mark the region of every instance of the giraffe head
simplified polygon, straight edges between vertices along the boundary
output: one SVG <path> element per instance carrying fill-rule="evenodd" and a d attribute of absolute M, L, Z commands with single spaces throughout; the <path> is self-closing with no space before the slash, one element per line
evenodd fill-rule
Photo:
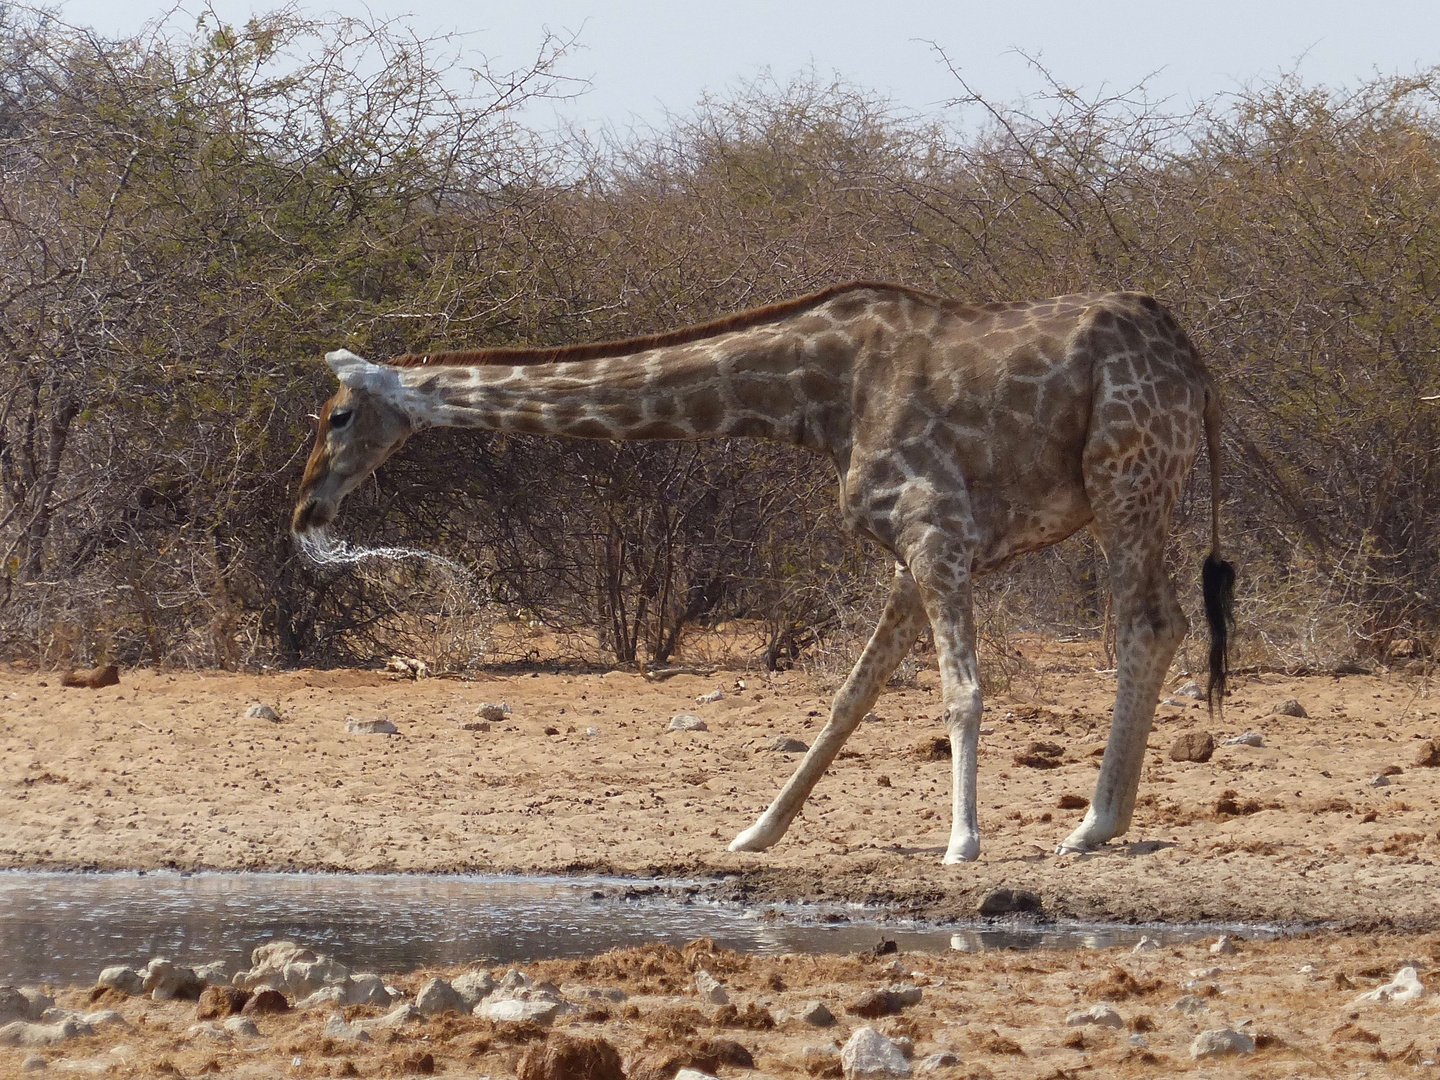
<path fill-rule="evenodd" d="M 411 419 L 400 406 L 399 373 L 394 369 L 371 363 L 344 349 L 326 354 L 326 360 L 340 381 L 340 390 L 324 404 L 317 420 L 316 441 L 306 465 L 292 518 L 292 532 L 299 536 L 323 528 L 336 518 L 341 500 L 403 444 L 415 428 Z"/>

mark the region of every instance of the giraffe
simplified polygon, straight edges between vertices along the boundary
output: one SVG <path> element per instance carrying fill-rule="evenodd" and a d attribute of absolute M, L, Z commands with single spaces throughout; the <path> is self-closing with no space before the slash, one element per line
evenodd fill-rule
<path fill-rule="evenodd" d="M 952 757 L 952 826 L 944 863 L 971 861 L 979 854 L 976 771 L 982 703 L 971 596 L 973 579 L 1089 526 L 1108 558 L 1116 630 L 1117 686 L 1111 729 L 1093 799 L 1081 823 L 1059 844 L 1059 852 L 1087 852 L 1126 832 L 1131 822 L 1146 742 L 1164 675 L 1188 626 L 1162 559 L 1175 503 L 1204 437 L 1209 444 L 1212 536 L 1201 579 L 1210 634 L 1210 703 L 1223 697 L 1233 569 L 1220 555 L 1219 395 L 1194 346 L 1165 307 L 1142 293 L 1099 293 L 1020 302 L 967 303 L 891 284 L 857 281 L 685 329 L 617 342 L 404 355 L 378 365 L 342 349 L 326 356 L 342 387 L 323 407 L 294 510 L 291 530 L 300 538 L 330 525 L 343 498 L 417 430 L 446 426 L 594 439 L 686 439 L 738 436 L 789 442 L 827 456 L 837 472 L 844 522 L 894 555 L 895 567 L 882 617 L 834 700 L 828 722 L 771 805 L 729 845 L 732 851 L 760 851 L 777 842 L 926 624 L 933 632 Z"/>

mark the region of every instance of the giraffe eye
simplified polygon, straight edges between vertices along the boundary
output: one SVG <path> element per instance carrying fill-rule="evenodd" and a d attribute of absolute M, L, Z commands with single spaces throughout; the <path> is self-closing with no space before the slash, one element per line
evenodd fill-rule
<path fill-rule="evenodd" d="M 332 430 L 338 430 L 347 426 L 353 417 L 353 410 L 349 409 L 335 409 L 330 413 L 329 420 L 329 425 Z"/>

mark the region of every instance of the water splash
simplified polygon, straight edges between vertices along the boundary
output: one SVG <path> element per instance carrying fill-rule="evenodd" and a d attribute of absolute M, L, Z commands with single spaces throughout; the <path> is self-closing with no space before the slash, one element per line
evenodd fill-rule
<path fill-rule="evenodd" d="M 394 561 L 417 559 L 443 567 L 460 578 L 473 579 L 471 571 L 457 562 L 425 550 L 399 546 L 357 547 L 334 537 L 324 530 L 310 530 L 298 536 L 298 545 L 305 556 L 318 566 L 355 565 L 367 560 L 376 559 Z"/>

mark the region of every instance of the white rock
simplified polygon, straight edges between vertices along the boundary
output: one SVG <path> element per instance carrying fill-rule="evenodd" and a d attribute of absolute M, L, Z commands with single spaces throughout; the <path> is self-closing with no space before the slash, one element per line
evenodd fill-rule
<path fill-rule="evenodd" d="M 111 1026 L 130 1027 L 129 1023 L 118 1011 L 111 1009 L 103 1009 L 76 1017 L 80 1022 L 94 1028 L 99 1028 L 103 1026 Z"/>
<path fill-rule="evenodd" d="M 695 1069 L 686 1067 L 679 1070 L 674 1076 L 673 1080 L 719 1080 L 712 1074 Z"/>
<path fill-rule="evenodd" d="M 1132 949 L 1132 953 L 1142 953 L 1156 950 L 1161 947 L 1158 941 L 1146 935 L 1142 935 L 1141 939 L 1137 943 Z"/>
<path fill-rule="evenodd" d="M 213 1021 L 191 1025 L 186 1032 L 186 1037 L 191 1040 L 203 1038 L 215 1041 L 228 1041 L 231 1037 L 230 1033 Z"/>
<path fill-rule="evenodd" d="M 37 1055 L 29 1055 L 21 1062 L 21 1069 L 22 1073 L 36 1072 L 45 1070 L 48 1066 L 48 1062 L 43 1056 Z"/>
<path fill-rule="evenodd" d="M 13 1020 L 25 1020 L 38 1021 L 42 1019 L 46 1011 L 54 1007 L 54 999 L 37 988 L 6 986 L 0 988 L 0 1024 Z"/>
<path fill-rule="evenodd" d="M 800 1014 L 802 1020 L 806 1023 L 816 1027 L 827 1027 L 835 1022 L 835 1017 L 831 1010 L 820 1000 L 806 1002 L 802 1007 Z"/>
<path fill-rule="evenodd" d="M 398 1028 L 409 1022 L 420 1018 L 421 1014 L 412 1004 L 404 1003 L 382 1016 L 374 1019 L 358 1021 L 355 1026 L 367 1031 L 393 1029 Z"/>
<path fill-rule="evenodd" d="M 668 725 L 668 730 L 699 731 L 708 731 L 708 726 L 702 719 L 692 714 L 683 713 L 674 715 Z"/>
<path fill-rule="evenodd" d="M 703 705 L 713 703 L 722 699 L 724 695 L 722 690 L 718 688 L 710 692 L 698 696 L 694 699 L 697 705 Z"/>
<path fill-rule="evenodd" d="M 614 987 L 595 986 L 580 984 L 564 984 L 559 988 L 562 995 L 567 998 L 574 1000 L 585 1000 L 608 1001 L 614 1003 L 619 1003 L 627 1000 L 628 996 L 625 991 Z"/>
<path fill-rule="evenodd" d="M 252 969 L 233 976 L 232 983 L 240 989 L 252 991 L 265 987 L 274 988 L 289 997 L 305 1000 L 325 986 L 344 986 L 351 976 L 348 968 L 329 957 L 318 954 L 293 942 L 280 941 L 261 946 L 252 952 Z"/>
<path fill-rule="evenodd" d="M 541 1024 L 547 1024 L 554 1019 L 560 1010 L 560 1004 L 553 1001 L 506 998 L 497 1000 L 485 1000 L 474 1011 L 474 1015 L 495 1021 L 508 1022 L 534 1021 Z"/>
<path fill-rule="evenodd" d="M 232 1016 L 222 1021 L 222 1027 L 231 1035 L 237 1037 L 258 1037 L 259 1033 L 258 1029 L 254 1023 L 249 1017 L 241 1016 Z"/>
<path fill-rule="evenodd" d="M 435 976 L 427 982 L 417 994 L 415 1006 L 423 1016 L 432 1016 L 448 1011 L 460 1013 L 469 1011 L 463 1008 L 461 997 L 450 983 Z"/>
<path fill-rule="evenodd" d="M 368 1032 L 360 1028 L 347 1023 L 342 1015 L 338 1013 L 329 1015 L 323 1031 L 324 1036 L 340 1041 L 353 1042 L 368 1042 L 373 1040 Z"/>
<path fill-rule="evenodd" d="M 342 984 L 345 990 L 345 1004 L 356 1005 L 364 1004 L 385 1007 L 391 1005 L 396 995 L 390 992 L 379 975 L 371 973 L 357 973 L 352 975 L 346 983 Z"/>
<path fill-rule="evenodd" d="M 1426 991 L 1414 967 L 1407 966 L 1400 969 L 1391 982 L 1356 998 L 1356 1002 L 1375 1002 L 1389 1004 L 1406 1004 L 1417 1000 L 1425 996 Z"/>
<path fill-rule="evenodd" d="M 1094 1025 L 1119 1029 L 1124 1026 L 1124 1022 L 1116 1011 L 1103 1003 L 1096 1003 L 1086 1010 L 1071 1013 L 1066 1018 L 1066 1024 L 1073 1027 L 1077 1026 Z"/>
<path fill-rule="evenodd" d="M 912 1059 L 914 1054 L 914 1047 L 913 1042 L 908 1036 L 896 1036 L 892 1040 L 897 1049 L 899 1049 L 902 1055 L 907 1061 Z"/>
<path fill-rule="evenodd" d="M 1149 1040 L 1145 1035 L 1136 1033 L 1129 1036 L 1128 1041 L 1130 1046 L 1138 1048 L 1145 1048 L 1149 1046 Z"/>
<path fill-rule="evenodd" d="M 1391 781 L 1389 777 L 1383 774 L 1377 774 L 1368 781 L 1369 786 L 1376 787 L 1380 787 L 1391 786 Z"/>
<path fill-rule="evenodd" d="M 911 1066 L 895 1043 L 870 1027 L 863 1026 L 855 1030 L 841 1050 L 841 1067 L 847 1080 L 855 1078 L 888 1077 L 910 1077 Z"/>
<path fill-rule="evenodd" d="M 512 711 L 509 705 L 503 702 L 484 702 L 477 708 L 476 713 L 482 720 L 493 722 L 500 722 Z"/>
<path fill-rule="evenodd" d="M 249 705 L 245 713 L 245 719 L 257 719 L 275 722 L 281 720 L 278 712 L 269 705 L 258 701 Z"/>
<path fill-rule="evenodd" d="M 214 961 L 194 968 L 194 972 L 197 978 L 206 985 L 228 985 L 231 981 L 223 961 Z"/>
<path fill-rule="evenodd" d="M 455 977 L 455 981 L 451 982 L 465 1012 L 474 1012 L 476 1006 L 495 991 L 495 980 L 488 971 L 469 971 Z"/>
<path fill-rule="evenodd" d="M 1192 1058 L 1198 1059 L 1223 1056 L 1230 1054 L 1249 1054 L 1254 1052 L 1255 1048 L 1253 1039 L 1241 1032 L 1226 1028 L 1205 1030 L 1195 1037 L 1190 1048 Z"/>
<path fill-rule="evenodd" d="M 132 996 L 140 995 L 144 989 L 142 976 L 132 968 L 124 965 L 118 965 L 104 968 L 98 977 L 96 985 L 114 990 Z"/>
<path fill-rule="evenodd" d="M 370 719 L 362 719 L 347 715 L 345 719 L 345 729 L 347 733 L 356 734 L 378 734 L 389 735 L 398 734 L 398 728 L 386 716 Z"/>
<path fill-rule="evenodd" d="M 961 1064 L 961 1058 L 953 1052 L 947 1050 L 937 1052 L 930 1055 L 921 1062 L 918 1069 L 922 1073 L 927 1073 L 949 1068 Z"/>
<path fill-rule="evenodd" d="M 295 1002 L 294 1009 L 305 1011 L 319 1008 L 332 1007 L 346 1004 L 346 988 L 341 985 L 320 987 L 321 988 Z"/>
<path fill-rule="evenodd" d="M 72 1038 L 93 1034 L 93 1028 L 75 1019 L 67 1019 L 59 1023 L 50 1025 L 17 1020 L 0 1027 L 0 1046 L 12 1046 L 35 1047 L 54 1045 Z"/>
<path fill-rule="evenodd" d="M 503 990 L 512 990 L 530 987 L 532 983 L 531 979 L 518 969 L 510 968 L 504 973 L 497 986 Z"/>
<path fill-rule="evenodd" d="M 152 999 L 158 1001 L 180 998 L 197 998 L 205 985 L 193 969 L 176 964 L 164 958 L 153 958 L 143 973 L 143 989 L 150 992 Z"/>
<path fill-rule="evenodd" d="M 723 1005 L 729 1003 L 729 997 L 724 985 L 706 970 L 701 969 L 696 972 L 695 983 L 698 995 L 702 1001 L 716 1005 Z"/>
<path fill-rule="evenodd" d="M 1190 978 L 1198 980 L 1212 980 L 1218 977 L 1221 973 L 1220 967 L 1216 966 L 1205 967 L 1207 968 L 1191 969 L 1189 972 Z"/>
<path fill-rule="evenodd" d="M 591 726 L 585 729 L 585 734 L 589 737 L 595 737 L 601 735 L 601 729 Z"/>
<path fill-rule="evenodd" d="M 1208 1003 L 1202 998 L 1192 994 L 1185 994 L 1176 1000 L 1171 1007 L 1173 1011 L 1188 1015 L 1192 1015 L 1209 1008 Z"/>
<path fill-rule="evenodd" d="M 1253 747 L 1264 747 L 1263 737 L 1258 733 L 1251 731 L 1222 740 L 1222 745 L 1241 745 Z"/>
<path fill-rule="evenodd" d="M 1211 955 L 1232 955 L 1237 952 L 1237 948 L 1229 935 L 1222 935 L 1210 946 L 1209 951 Z"/>
<path fill-rule="evenodd" d="M 1198 700 L 1203 700 L 1206 696 L 1204 691 L 1193 679 L 1182 685 L 1174 691 L 1175 696 L 1180 697 Z"/>

